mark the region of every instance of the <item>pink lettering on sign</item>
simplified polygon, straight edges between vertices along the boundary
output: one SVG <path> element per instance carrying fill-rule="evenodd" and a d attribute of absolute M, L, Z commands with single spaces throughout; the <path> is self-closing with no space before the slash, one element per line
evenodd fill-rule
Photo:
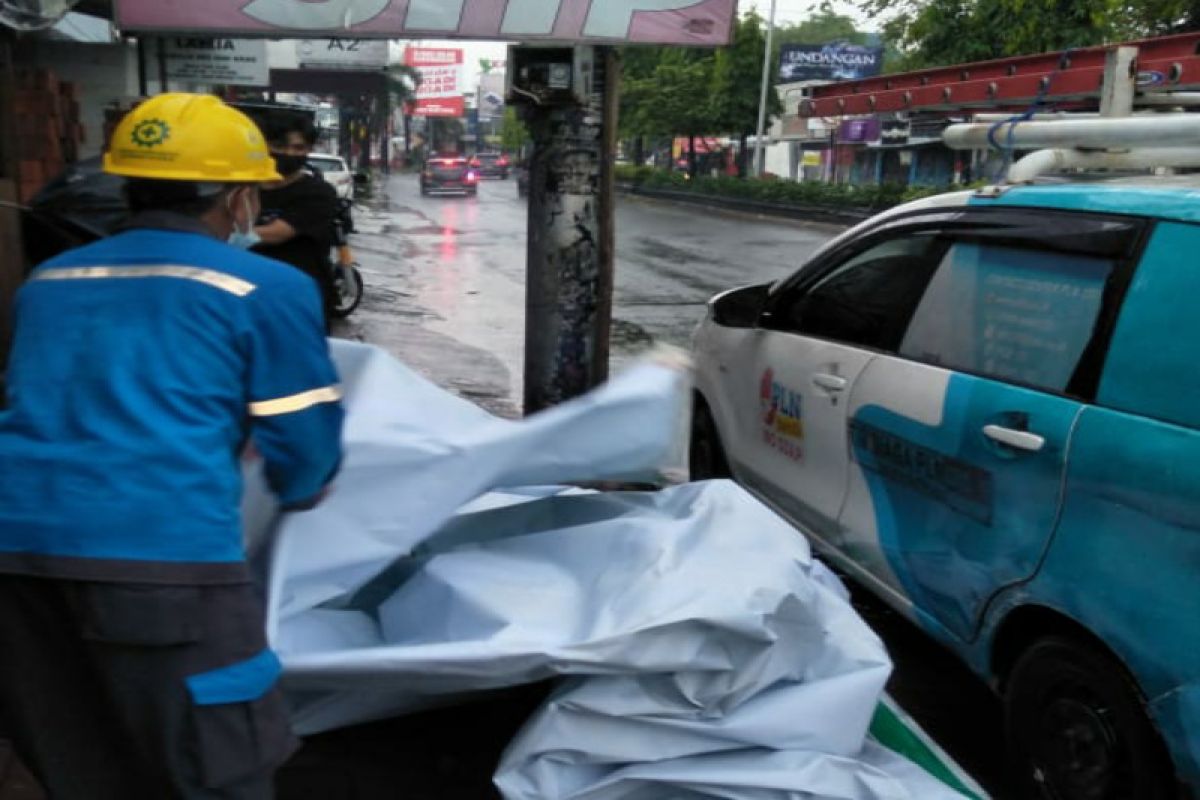
<path fill-rule="evenodd" d="M 707 46 L 726 44 L 730 39 L 737 0 L 203 0 L 116 0 L 116 22 L 125 31 L 203 32 L 207 35 L 249 35 L 304 38 L 317 37 L 487 39 L 531 41 L 549 39 L 572 42 L 628 42 L 650 44 Z"/>

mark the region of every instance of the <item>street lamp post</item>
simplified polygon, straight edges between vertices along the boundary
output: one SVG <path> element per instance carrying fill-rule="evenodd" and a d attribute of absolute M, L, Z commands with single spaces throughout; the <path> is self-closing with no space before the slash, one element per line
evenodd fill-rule
<path fill-rule="evenodd" d="M 771 4 L 763 66 L 762 81 L 756 143 L 755 175 L 760 177 L 764 174 L 766 149 L 764 140 L 766 124 L 768 92 L 770 88 L 773 42 L 775 27 L 777 0 L 772 0 Z"/>

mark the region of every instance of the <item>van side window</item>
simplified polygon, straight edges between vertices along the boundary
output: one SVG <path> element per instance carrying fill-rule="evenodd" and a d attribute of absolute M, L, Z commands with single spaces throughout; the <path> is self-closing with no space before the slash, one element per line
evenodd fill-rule
<path fill-rule="evenodd" d="M 951 369 L 978 374 L 1065 394 L 1097 327 L 1106 284 L 1118 263 L 1113 259 L 985 242 L 958 241 L 949 250 L 920 303 L 899 349 L 901 356 Z"/>
<path fill-rule="evenodd" d="M 935 270 L 944 247 L 932 232 L 908 234 L 880 242 L 853 256 L 835 268 L 813 287 L 784 303 L 773 327 L 786 331 L 872 349 L 894 352 L 898 346 L 918 301 Z"/>

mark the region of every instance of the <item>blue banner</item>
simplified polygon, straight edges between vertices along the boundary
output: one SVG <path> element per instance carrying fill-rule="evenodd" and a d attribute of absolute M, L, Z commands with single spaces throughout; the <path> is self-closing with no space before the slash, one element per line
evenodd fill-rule
<path fill-rule="evenodd" d="M 789 44 L 782 47 L 780 65 L 780 82 L 786 83 L 815 80 L 830 81 L 855 80 L 875 76 L 881 72 L 883 59 L 883 48 L 841 43 L 828 43 L 821 45 L 803 45 Z"/>

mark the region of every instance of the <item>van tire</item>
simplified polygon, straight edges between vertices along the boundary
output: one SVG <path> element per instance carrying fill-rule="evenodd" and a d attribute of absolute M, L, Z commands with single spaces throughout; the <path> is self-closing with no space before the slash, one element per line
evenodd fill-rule
<path fill-rule="evenodd" d="M 1022 796 L 1047 800 L 1171 800 L 1177 796 L 1173 770 L 1164 745 L 1147 714 L 1141 692 L 1122 665 L 1103 649 L 1081 639 L 1054 635 L 1037 641 L 1020 656 L 1008 676 L 1004 695 L 1006 730 L 1009 751 L 1024 789 Z"/>

